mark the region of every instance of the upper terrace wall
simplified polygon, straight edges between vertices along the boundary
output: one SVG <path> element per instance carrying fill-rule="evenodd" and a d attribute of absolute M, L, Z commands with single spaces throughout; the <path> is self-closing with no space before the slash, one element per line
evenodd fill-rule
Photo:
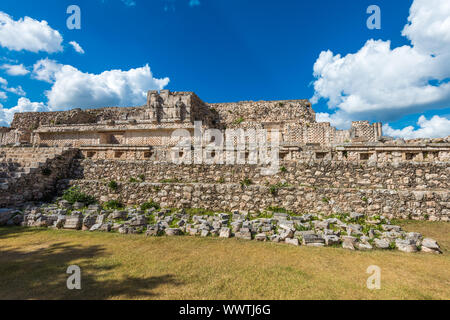
<path fill-rule="evenodd" d="M 209 105 L 219 113 L 220 121 L 225 124 L 228 128 L 238 127 L 242 127 L 242 124 L 255 122 L 256 123 L 285 122 L 310 123 L 315 122 L 315 113 L 311 107 L 311 103 L 307 100 L 288 100 L 284 101 L 247 101 L 232 103 L 214 103 Z"/>
<path fill-rule="evenodd" d="M 61 112 L 25 113 L 16 114 L 10 127 L 26 131 L 30 131 L 43 127 L 56 127 L 86 124 L 99 125 L 128 123 L 133 125 L 137 122 L 144 123 L 166 124 L 202 122 L 205 126 L 219 129 L 230 128 L 280 130 L 283 142 L 295 144 L 317 143 L 325 147 L 350 141 L 358 141 L 377 142 L 382 135 L 380 123 L 371 124 L 367 121 L 354 122 L 350 130 L 338 130 L 327 123 L 316 123 L 315 114 L 308 100 L 260 101 L 247 101 L 232 103 L 223 103 L 205 104 L 194 92 L 171 92 L 167 90 L 154 91 L 148 91 L 147 105 L 139 107 L 115 107 L 83 110 L 77 109 Z M 60 131 L 56 130 L 54 135 L 45 137 L 49 145 L 60 145 L 67 140 L 68 131 Z M 73 128 L 74 134 L 87 129 L 95 135 L 95 129 L 85 127 Z M 39 139 L 28 142 L 39 143 Z M 69 142 L 73 145 L 80 145 L 80 143 Z M 125 130 L 134 130 L 131 126 Z"/>
<path fill-rule="evenodd" d="M 34 130 L 44 125 L 76 124 L 89 123 L 95 123 L 96 119 L 96 109 L 89 110 L 73 109 L 74 110 L 55 112 L 34 112 L 16 113 L 13 120 L 11 124 L 11 128 L 17 129 L 28 130 Z"/>

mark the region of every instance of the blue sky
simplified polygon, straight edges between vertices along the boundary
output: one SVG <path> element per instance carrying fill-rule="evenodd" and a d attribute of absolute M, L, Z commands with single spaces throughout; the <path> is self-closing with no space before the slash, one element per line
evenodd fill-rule
<path fill-rule="evenodd" d="M 390 126 L 385 128 L 393 135 L 412 137 L 426 134 L 435 136 L 449 134 L 450 94 L 447 84 L 450 77 L 448 55 L 450 51 L 447 38 L 438 33 L 428 42 L 417 29 L 428 22 L 419 14 L 428 1 L 445 7 L 445 0 L 415 0 L 418 9 L 409 36 L 402 35 L 413 1 L 409 0 L 326 0 L 308 1 L 280 0 L 276 1 L 252 0 L 94 0 L 60 1 L 2 0 L 0 10 L 14 22 L 27 16 L 39 22 L 48 21 L 48 27 L 59 33 L 62 40 L 58 50 L 58 42 L 44 37 L 52 48 L 36 52 L 35 46 L 19 50 L 10 38 L 2 42 L 1 23 L 0 34 L 0 78 L 7 81 L 0 103 L 3 107 L 3 118 L 12 116 L 5 110 L 50 110 L 107 105 L 134 105 L 143 99 L 140 90 L 164 87 L 173 91 L 195 91 L 205 102 L 228 102 L 244 100 L 267 100 L 312 98 L 319 120 L 330 121 L 339 127 L 348 127 L 351 120 L 382 121 Z M 369 30 L 366 26 L 367 6 L 377 4 L 381 10 L 381 30 Z M 77 4 L 81 10 L 81 30 L 69 30 L 66 25 L 68 5 Z M 442 7 L 435 17 L 446 28 L 444 11 Z M 7 71 L 9 66 L 24 65 L 22 72 Z M 41 58 L 52 62 L 39 65 L 40 69 L 32 69 Z M 74 40 L 85 52 L 79 54 L 71 44 Z M 105 74 L 99 78 L 94 77 L 110 70 L 120 70 L 124 73 Z M 412 49 L 397 54 L 394 49 L 402 46 Z M 444 45 L 438 48 L 427 44 L 439 42 L 441 37 Z M 410 92 L 415 98 L 404 97 L 398 92 Z M 344 60 L 338 63 L 333 60 L 339 54 Z M 384 52 L 386 41 L 390 41 L 390 49 Z M 313 74 L 315 63 L 323 65 Z M 410 83 L 402 84 L 404 77 L 412 79 Z M 407 60 L 408 66 L 396 66 Z M 384 82 L 386 87 L 373 88 Z M 319 56 L 328 50 L 332 51 L 327 55 Z M 382 42 L 367 43 L 371 39 Z M 361 51 L 360 55 L 346 56 Z M 44 71 L 39 76 L 35 70 Z M 124 86 L 114 92 L 118 85 Z"/>

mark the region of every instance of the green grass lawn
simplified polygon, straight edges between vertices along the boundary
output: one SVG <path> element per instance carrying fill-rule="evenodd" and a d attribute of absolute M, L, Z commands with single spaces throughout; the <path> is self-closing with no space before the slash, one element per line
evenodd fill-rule
<path fill-rule="evenodd" d="M 404 221 L 400 223 L 406 231 L 416 231 L 438 240 L 445 254 L 441 255 L 420 253 L 410 254 L 393 251 L 352 252 L 339 248 L 294 247 L 289 245 L 229 239 L 190 237 L 169 237 L 149 238 L 142 235 L 124 235 L 109 233 L 19 228 L 0 228 L 0 299 L 253 299 L 450 299 L 450 223 Z M 82 271 L 82 290 L 67 290 L 66 285 L 66 270 L 69 265 L 79 265 Z M 381 289 L 373 291 L 366 288 L 366 268 L 374 264 L 381 268 Z"/>

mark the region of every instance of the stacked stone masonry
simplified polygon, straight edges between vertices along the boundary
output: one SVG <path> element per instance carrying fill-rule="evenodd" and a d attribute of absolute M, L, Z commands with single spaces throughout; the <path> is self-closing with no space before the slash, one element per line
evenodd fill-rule
<path fill-rule="evenodd" d="M 0 184 L 0 207 L 23 204 L 28 201 L 44 199 L 61 192 L 70 185 L 78 185 L 84 191 L 103 201 L 117 199 L 127 204 L 138 204 L 151 198 L 169 207 L 196 207 L 217 210 L 240 210 L 257 211 L 274 205 L 294 211 L 307 212 L 338 211 L 375 213 L 400 218 L 426 219 L 449 221 L 450 137 L 439 139 L 396 140 L 383 136 L 381 123 L 354 122 L 349 130 L 339 130 L 326 123 L 317 123 L 309 100 L 266 101 L 206 104 L 193 92 L 148 91 L 147 105 L 127 108 L 76 109 L 60 112 L 16 114 L 10 128 L 0 128 Z M 174 155 L 187 157 L 184 151 L 175 147 L 179 139 L 172 135 L 179 129 L 189 132 L 192 141 L 199 127 L 202 134 L 208 129 L 218 129 L 222 134 L 231 129 L 280 131 L 279 157 L 281 162 L 278 173 L 268 176 L 262 174 L 263 165 L 248 165 L 251 154 L 247 148 L 239 156 L 248 164 L 181 165 L 172 163 Z M 112 191 L 108 186 L 109 181 L 118 181 L 119 189 Z M 203 138 L 202 154 L 209 138 Z"/>
<path fill-rule="evenodd" d="M 43 199 L 50 199 L 57 193 L 56 186 L 58 180 L 68 176 L 71 162 L 77 153 L 75 149 L 52 147 L 54 148 L 40 148 L 18 147 L 10 148 L 0 147 L 0 208 L 15 205 L 29 201 L 37 201 Z"/>

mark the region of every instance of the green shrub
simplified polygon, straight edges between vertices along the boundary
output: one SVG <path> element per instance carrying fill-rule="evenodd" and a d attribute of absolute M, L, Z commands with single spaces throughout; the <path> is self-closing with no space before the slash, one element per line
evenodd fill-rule
<path fill-rule="evenodd" d="M 138 181 L 136 178 L 132 177 L 130 177 L 129 182 L 132 183 L 137 183 Z"/>
<path fill-rule="evenodd" d="M 268 207 L 267 210 L 270 211 L 274 212 L 275 213 L 289 213 L 289 211 L 287 209 L 279 207 Z"/>
<path fill-rule="evenodd" d="M 272 195 L 275 196 L 278 194 L 279 189 L 290 187 L 290 186 L 292 186 L 287 183 L 277 183 L 277 184 L 269 186 L 269 190 Z"/>
<path fill-rule="evenodd" d="M 250 179 L 246 178 L 240 182 L 241 186 L 248 186 L 252 184 L 253 183 Z"/>
<path fill-rule="evenodd" d="M 243 121 L 244 123 L 244 118 L 242 117 L 238 118 L 240 119 L 235 120 L 235 124 L 238 125 L 242 123 Z"/>
<path fill-rule="evenodd" d="M 280 172 L 284 172 L 283 173 L 287 172 L 287 168 L 283 166 L 280 168 Z"/>
<path fill-rule="evenodd" d="M 137 177 L 143 182 L 145 181 L 145 175 L 143 174 L 141 174 Z"/>
<path fill-rule="evenodd" d="M 120 201 L 116 200 L 112 200 L 108 201 L 103 204 L 103 208 L 107 210 L 111 210 L 122 209 L 125 207 Z"/>
<path fill-rule="evenodd" d="M 160 205 L 152 200 L 149 201 L 144 203 L 140 205 L 141 210 L 145 211 L 151 208 L 156 208 L 154 209 L 158 210 L 160 209 Z"/>
<path fill-rule="evenodd" d="M 108 183 L 108 187 L 113 190 L 117 190 L 118 188 L 118 183 L 115 181 L 113 180 Z"/>
<path fill-rule="evenodd" d="M 81 202 L 87 205 L 91 204 L 96 203 L 96 199 L 93 197 L 81 192 L 78 186 L 74 186 L 64 191 L 62 198 L 67 201 L 71 204 L 73 204 L 76 202 Z"/>
<path fill-rule="evenodd" d="M 271 185 L 269 188 L 270 193 L 274 196 L 276 196 L 278 193 L 278 189 L 280 189 L 276 186 L 278 185 Z"/>

